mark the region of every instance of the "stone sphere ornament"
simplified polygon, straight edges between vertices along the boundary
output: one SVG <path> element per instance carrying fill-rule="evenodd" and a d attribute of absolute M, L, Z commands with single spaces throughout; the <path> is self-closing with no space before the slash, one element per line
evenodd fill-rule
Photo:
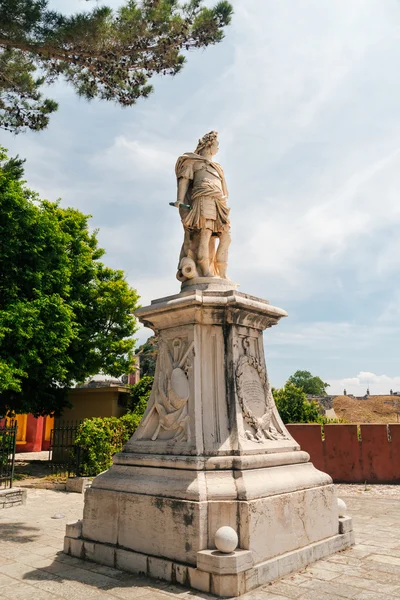
<path fill-rule="evenodd" d="M 347 507 L 345 503 L 342 499 L 338 498 L 337 501 L 339 513 L 339 517 L 346 517 Z"/>
<path fill-rule="evenodd" d="M 231 553 L 237 548 L 238 544 L 238 536 L 236 532 L 232 527 L 228 526 L 223 526 L 216 531 L 215 538 L 215 545 L 218 550 L 223 553 Z"/>

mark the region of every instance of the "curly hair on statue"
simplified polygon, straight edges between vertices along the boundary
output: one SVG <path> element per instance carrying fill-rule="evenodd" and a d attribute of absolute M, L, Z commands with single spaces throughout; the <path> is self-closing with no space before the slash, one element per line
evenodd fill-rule
<path fill-rule="evenodd" d="M 207 133 L 201 138 L 200 138 L 197 146 L 195 150 L 195 153 L 199 154 L 198 153 L 205 148 L 211 146 L 214 141 L 218 139 L 218 132 L 213 130 L 208 133 Z"/>

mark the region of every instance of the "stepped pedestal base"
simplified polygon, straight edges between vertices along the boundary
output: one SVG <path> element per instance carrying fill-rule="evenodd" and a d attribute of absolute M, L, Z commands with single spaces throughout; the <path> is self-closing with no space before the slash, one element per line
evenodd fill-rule
<path fill-rule="evenodd" d="M 86 493 L 83 520 L 66 529 L 65 552 L 122 569 L 188 585 L 196 589 L 227 597 L 239 595 L 262 584 L 297 570 L 322 557 L 345 548 L 353 543 L 351 519 L 339 519 L 335 489 L 329 476 L 315 469 L 281 421 L 273 400 L 265 366 L 262 332 L 287 314 L 265 301 L 232 290 L 208 288 L 205 282 L 205 289 L 189 290 L 173 297 L 161 299 L 138 311 L 139 318 L 158 333 L 159 351 L 153 389 L 142 422 L 121 453 L 114 456 L 113 467 L 97 477 Z M 239 538 L 238 548 L 227 555 L 216 550 L 215 535 L 221 526 L 233 527 Z"/>
<path fill-rule="evenodd" d="M 231 566 L 218 568 L 204 563 L 202 552 L 199 552 L 198 561 L 202 568 L 193 567 L 186 564 L 137 552 L 98 542 L 67 536 L 64 541 L 64 552 L 75 557 L 89 560 L 129 572 L 184 585 L 203 592 L 215 594 L 220 597 L 233 597 L 241 595 L 257 587 L 305 568 L 310 564 L 325 557 L 342 550 L 354 544 L 354 535 L 351 530 L 305 546 L 297 550 L 280 555 L 246 569 L 240 568 L 245 561 L 241 553 L 249 554 L 249 551 L 234 551 L 231 556 L 214 551 L 207 551 L 222 563 L 229 560 L 232 565 L 235 559 L 236 569 Z M 81 522 L 77 523 L 74 532 L 70 530 L 72 536 L 79 532 Z M 343 520 L 339 519 L 339 527 Z"/>

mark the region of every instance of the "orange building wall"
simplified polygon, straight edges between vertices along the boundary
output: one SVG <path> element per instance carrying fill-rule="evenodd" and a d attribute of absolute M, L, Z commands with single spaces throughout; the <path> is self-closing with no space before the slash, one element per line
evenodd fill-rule
<path fill-rule="evenodd" d="M 101 388 L 75 388 L 68 391 L 68 400 L 73 404 L 73 408 L 64 410 L 63 416 L 56 420 L 78 422 L 89 417 L 103 417 L 114 416 L 119 417 L 126 413 L 126 405 L 129 395 L 129 388 L 122 386 Z M 16 452 L 37 452 L 49 449 L 51 431 L 54 427 L 55 417 L 49 416 L 36 418 L 31 414 L 23 414 L 14 416 L 18 426 L 16 445 Z M 12 420 L 6 418 L 6 422 Z"/>
<path fill-rule="evenodd" d="M 56 419 L 63 422 L 68 421 L 73 422 L 82 420 L 91 417 L 108 417 L 112 416 L 119 417 L 126 413 L 126 405 L 129 395 L 129 389 L 124 386 L 88 388 L 78 388 L 70 389 L 68 393 L 68 399 L 74 408 L 64 410 L 61 417 Z"/>
<path fill-rule="evenodd" d="M 296 441 L 300 444 L 301 448 L 310 454 L 311 460 L 316 468 L 329 474 L 334 482 L 353 483 L 400 483 L 400 424 L 360 424 L 360 439 L 358 439 L 357 424 L 332 424 L 324 426 L 325 440 L 322 439 L 321 424 L 294 424 L 286 426 Z"/>
<path fill-rule="evenodd" d="M 31 414 L 19 414 L 12 418 L 7 418 L 6 422 L 16 419 L 18 427 L 16 441 L 16 453 L 27 452 L 37 452 L 49 449 L 50 436 L 50 432 L 54 424 L 54 418 L 50 416 L 36 418 Z"/>

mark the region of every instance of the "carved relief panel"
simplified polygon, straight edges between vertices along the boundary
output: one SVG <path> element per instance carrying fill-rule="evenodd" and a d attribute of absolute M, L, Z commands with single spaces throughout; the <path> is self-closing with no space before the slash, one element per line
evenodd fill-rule
<path fill-rule="evenodd" d="M 258 340 L 247 337 L 242 337 L 243 350 L 236 362 L 235 376 L 237 395 L 242 413 L 245 438 L 253 442 L 262 443 L 272 440 L 289 439 L 289 435 L 278 417 L 267 374 L 263 357 L 260 353 Z"/>
<path fill-rule="evenodd" d="M 194 352 L 194 342 L 189 342 L 187 337 L 178 335 L 170 339 L 161 334 L 159 342 L 159 352 L 153 387 L 148 407 L 141 423 L 134 437 L 137 440 L 159 440 L 181 442 L 190 442 L 189 402 L 190 398 L 189 369 L 191 369 Z"/>

